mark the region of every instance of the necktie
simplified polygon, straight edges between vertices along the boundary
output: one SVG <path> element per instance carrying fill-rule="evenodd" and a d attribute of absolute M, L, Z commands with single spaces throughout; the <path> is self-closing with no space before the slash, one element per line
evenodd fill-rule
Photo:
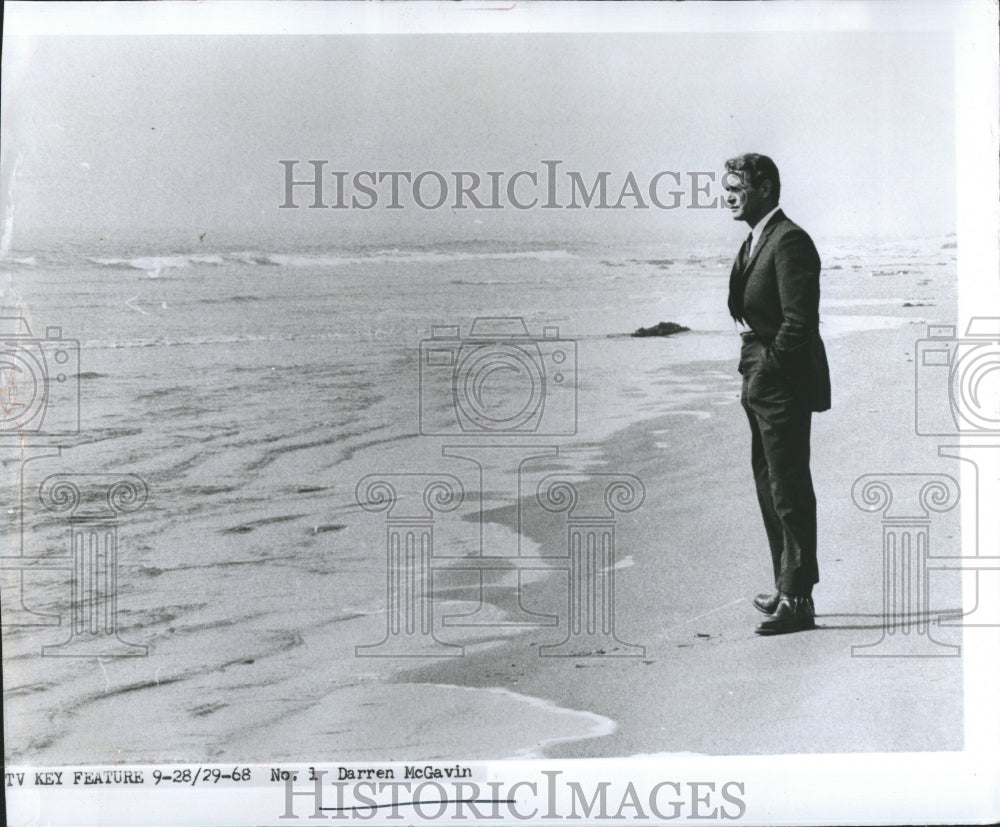
<path fill-rule="evenodd" d="M 740 251 L 741 259 L 741 266 L 740 264 L 741 273 L 745 270 L 751 254 L 752 253 L 753 239 L 752 230 L 748 235 Z"/>
<path fill-rule="evenodd" d="M 745 286 L 743 276 L 750 257 L 750 248 L 753 236 L 752 231 L 747 237 L 740 249 L 732 269 L 729 288 L 728 306 L 731 316 L 738 322 L 743 321 L 743 293 Z"/>

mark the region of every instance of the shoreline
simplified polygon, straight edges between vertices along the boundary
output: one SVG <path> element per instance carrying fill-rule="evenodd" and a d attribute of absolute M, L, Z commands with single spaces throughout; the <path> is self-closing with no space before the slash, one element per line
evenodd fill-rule
<path fill-rule="evenodd" d="M 343 381 L 390 362 L 399 384 L 373 383 L 385 425 L 372 435 L 360 427 L 338 457 L 329 455 L 334 435 L 279 430 L 228 426 L 214 445 L 216 423 L 190 421 L 191 434 L 210 436 L 211 451 L 188 474 L 193 449 L 164 431 L 152 476 L 171 475 L 158 500 L 122 533 L 131 569 L 122 580 L 121 628 L 126 640 L 150 644 L 152 658 L 101 662 L 37 660 L 38 643 L 59 643 L 66 633 L 4 632 L 20 682 L 10 697 L 14 757 L 109 755 L 109 760 L 254 758 L 264 755 L 296 760 L 329 754 L 352 758 L 544 755 L 569 756 L 773 751 L 791 742 L 785 729 L 748 744 L 741 733 L 766 729 L 753 705 L 719 675 L 752 676 L 757 658 L 784 680 L 803 681 L 772 658 L 820 635 L 799 635 L 765 644 L 752 634 L 757 616 L 747 603 L 770 567 L 752 491 L 745 420 L 739 407 L 736 332 L 712 329 L 719 283 L 693 298 L 687 312 L 668 304 L 672 290 L 689 297 L 711 267 L 682 272 L 636 315 L 634 326 L 673 318 L 695 329 L 661 341 L 599 331 L 617 322 L 578 307 L 571 315 L 578 329 L 596 328 L 579 341 L 579 431 L 557 456 L 527 466 L 523 490 L 515 491 L 517 464 L 505 458 L 481 486 L 473 464 L 442 456 L 441 447 L 462 437 L 424 438 L 417 433 L 417 382 L 411 349 L 370 344 Z M 954 314 L 936 297 L 948 293 L 947 281 L 923 288 L 916 271 L 877 278 L 845 271 L 831 277 L 823 298 L 843 314 L 823 314 L 834 377 L 834 411 L 813 419 L 821 527 L 840 561 L 821 548 L 818 610 L 841 643 L 805 663 L 816 670 L 841 669 L 853 643 L 863 644 L 879 631 L 878 518 L 860 513 L 848 500 L 852 480 L 864 472 L 926 470 L 936 455 L 913 435 L 913 342 L 927 332 L 922 313 Z M 486 553 L 507 558 L 508 568 L 485 571 L 486 622 L 479 627 L 441 626 L 441 617 L 471 612 L 479 606 L 478 575 L 440 570 L 436 624 L 441 640 L 465 645 L 465 657 L 446 660 L 356 659 L 355 644 L 370 645 L 386 632 L 385 514 L 362 514 L 353 497 L 357 480 L 379 470 L 454 472 L 471 495 L 463 508 L 435 518 L 435 554 L 459 566 L 475 547 L 472 526 L 484 509 Z M 616 472 L 637 476 L 646 487 L 643 507 L 616 515 L 616 633 L 623 643 L 646 646 L 645 658 L 540 658 L 536 652 L 566 636 L 566 512 L 544 513 L 533 496 L 542 476 L 557 469 L 576 473 L 582 497 L 594 500 L 596 474 Z M 897 729 L 931 729 L 927 744 L 955 744 L 955 716 L 942 687 L 962 687 L 946 672 L 929 696 L 948 714 L 902 717 L 889 726 L 852 708 L 847 712 L 871 725 L 873 743 L 920 744 Z M 525 608 L 558 617 L 560 628 L 505 625 L 502 612 L 518 608 L 514 574 L 519 557 L 554 562 L 554 571 L 525 570 L 521 591 Z M 123 437 L 74 447 L 76 462 L 122 463 Z M 101 371 L 137 375 L 145 354 L 118 352 Z M 674 716 L 693 696 L 701 703 L 687 718 L 722 719 L 718 736 Z M 314 363 L 322 349 L 288 345 L 292 365 Z M 145 720 L 148 728 L 105 739 L 120 720 Z M 885 439 L 868 438 L 863 457 L 848 446 L 864 428 Z M 907 678 L 901 704 L 928 709 Z M 241 469 L 267 458 L 266 472 L 243 479 Z M 848 748 L 825 735 L 809 749 Z M 593 720 L 613 721 L 616 731 L 594 734 Z M 643 292 L 654 279 L 646 274 L 627 282 Z M 846 492 L 847 501 L 825 514 L 821 508 Z M 227 578 L 227 595 L 220 595 L 212 573 Z M 50 577 L 53 605 L 64 589 Z M 530 447 L 563 439 L 525 438 Z M 565 317 L 542 314 L 541 320 L 565 324 Z"/>
<path fill-rule="evenodd" d="M 786 752 L 857 752 L 960 748 L 963 740 L 961 659 L 874 660 L 852 656 L 852 647 L 873 642 L 882 630 L 877 522 L 850 503 L 850 483 L 861 473 L 924 465 L 934 455 L 912 431 L 912 373 L 897 370 L 887 378 L 878 359 L 846 359 L 853 352 L 889 354 L 904 365 L 921 328 L 905 318 L 900 325 L 831 337 L 837 394 L 834 411 L 814 417 L 814 473 L 819 501 L 821 582 L 817 586 L 818 630 L 774 639 L 759 638 L 752 632 L 759 618 L 748 601 L 766 583 L 769 560 L 752 490 L 748 439 L 737 399 L 729 412 L 690 418 L 673 413 L 631 424 L 605 441 L 595 467 L 633 472 L 646 482 L 647 502 L 640 510 L 616 518 L 618 548 L 616 638 L 605 651 L 613 655 L 616 644 L 645 645 L 644 657 L 594 657 L 583 649 L 577 657 L 539 657 L 539 648 L 559 641 L 553 630 L 526 630 L 492 648 L 452 661 L 399 670 L 392 679 L 401 684 L 442 683 L 487 689 L 508 688 L 568 709 L 599 714 L 616 722 L 616 733 L 595 737 L 586 733 L 539 750 L 546 757 L 580 758 L 679 752 L 718 754 L 774 754 Z M 888 439 L 883 452 L 867 449 L 863 456 L 839 450 L 854 425 L 847 413 L 875 410 L 885 422 L 910 428 L 910 438 Z M 540 548 L 560 548 L 566 541 L 545 517 L 519 521 L 517 505 L 491 510 L 487 518 L 523 533 Z M 567 598 L 551 575 L 521 590 L 526 607 L 548 609 Z M 663 435 L 676 444 L 702 444 L 714 459 L 705 463 L 692 451 L 667 465 L 655 449 Z M 947 609 L 962 602 L 955 582 L 938 587 L 932 608 Z M 962 630 L 934 631 L 941 642 L 959 643 Z M 932 675 L 933 697 L 919 699 L 918 686 Z M 768 720 L 781 709 L 801 723 Z M 817 677 L 828 669 L 839 676 L 833 687 Z M 828 727 L 829 720 L 856 720 L 858 727 Z M 745 682 L 760 682 L 759 692 L 747 692 Z M 698 488 L 714 492 L 711 500 L 695 495 Z M 807 743 L 795 742 L 799 732 L 810 732 Z M 745 548 L 734 546 L 733 537 L 745 537 Z M 670 732 L 655 734 L 669 720 Z M 593 475 L 580 488 L 594 487 Z"/>
<path fill-rule="evenodd" d="M 153 689 L 151 663 L 107 664 L 105 695 L 73 709 L 74 729 L 34 753 L 95 754 L 84 733 L 104 730 L 112 720 L 140 715 L 153 695 L 160 709 L 184 709 L 194 688 L 203 701 L 182 737 L 157 751 L 170 758 L 309 760 L 328 754 L 343 760 L 480 759 L 524 757 L 580 758 L 672 753 L 741 754 L 907 750 L 958 748 L 962 742 L 961 659 L 882 661 L 851 658 L 851 646 L 875 641 L 881 627 L 877 518 L 861 513 L 849 500 L 850 485 L 860 473 L 920 469 L 934 453 L 912 431 L 912 366 L 906 361 L 920 326 L 834 336 L 828 347 L 840 392 L 832 412 L 815 417 L 813 441 L 821 536 L 817 631 L 764 640 L 752 632 L 759 618 L 748 600 L 762 584 L 770 564 L 752 490 L 747 433 L 734 386 L 728 402 L 704 395 L 656 418 L 638 420 L 602 440 L 581 443 L 560 458 L 580 477 L 579 493 L 593 503 L 598 473 L 623 472 L 641 478 L 647 499 L 636 511 L 616 515 L 615 630 L 619 643 L 646 647 L 642 657 L 592 657 L 593 648 L 569 657 L 539 657 L 540 647 L 560 644 L 568 614 L 565 569 L 536 574 L 519 589 L 525 609 L 559 616 L 560 628 L 527 629 L 504 625 L 504 612 L 519 607 L 510 574 L 492 570 L 484 586 L 489 627 L 442 626 L 442 615 L 467 613 L 480 605 L 478 584 L 443 573 L 434 625 L 441 641 L 465 646 L 464 658 L 356 660 L 354 644 L 375 642 L 386 628 L 384 611 L 329 617 L 322 600 L 327 577 L 315 581 L 280 613 L 233 629 L 239 640 L 253 641 L 263 621 L 267 642 L 257 656 L 264 680 L 277 683 L 262 697 L 248 682 L 255 660 L 227 662 L 215 679 L 207 651 L 204 672 L 156 673 Z M 566 514 L 541 511 L 530 491 L 515 504 L 486 491 L 486 531 L 511 541 L 521 532 L 532 559 L 566 558 Z M 868 444 L 863 457 L 844 450 L 858 413 L 910 429 L 910 435 Z M 875 394 L 879 360 L 848 358 L 855 352 L 892 357 L 891 386 Z M 117 743 L 118 761 L 150 754 L 140 731 Z M 184 639 L 163 639 L 159 656 L 182 665 Z M 469 521 L 459 514 L 438 539 L 467 537 Z M 274 714 L 250 721 L 235 702 L 240 698 Z M 712 360 L 674 369 L 676 373 L 720 368 Z M 856 720 L 858 727 L 830 730 L 830 720 Z M 962 630 L 940 630 L 941 640 L 958 641 Z M 385 578 L 374 562 L 360 563 L 370 576 Z M 554 469 L 545 461 L 529 482 Z M 320 657 L 322 669 L 300 672 Z"/>

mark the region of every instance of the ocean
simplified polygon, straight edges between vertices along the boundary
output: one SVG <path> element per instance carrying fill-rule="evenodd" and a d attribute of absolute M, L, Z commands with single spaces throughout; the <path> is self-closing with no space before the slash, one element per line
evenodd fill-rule
<path fill-rule="evenodd" d="M 437 748 L 399 738 L 388 700 L 427 691 L 388 683 L 408 659 L 356 657 L 355 646 L 377 643 L 386 630 L 386 515 L 361 509 L 357 484 L 370 475 L 449 474 L 461 479 L 465 497 L 455 511 L 435 517 L 434 550 L 455 559 L 481 553 L 514 557 L 540 551 L 503 524 L 476 525 L 476 515 L 518 500 L 519 466 L 526 457 L 561 455 L 559 467 L 587 473 L 601 467 L 601 442 L 631 424 L 672 412 L 682 417 L 738 412 L 737 338 L 724 306 L 732 250 L 716 245 L 507 244 L 494 241 L 391 247 L 302 246 L 294 250 L 178 249 L 139 241 L 112 251 L 80 242 L 8 255 L 0 262 L 2 317 L 22 316 L 31 330 L 7 344 L 52 354 L 60 341 L 73 343 L 67 380 L 53 389 L 61 406 L 36 432 L 3 435 L 4 558 L 20 558 L 2 572 L 6 762 L 11 763 L 297 759 L 325 747 L 329 757 L 426 756 Z M 854 331 L 885 327 L 954 320 L 956 287 L 954 239 L 944 237 L 898 241 L 844 240 L 822 244 L 824 338 L 847 340 Z M 126 475 L 141 478 L 149 492 L 143 508 L 118 516 L 117 628 L 121 641 L 148 649 L 130 657 L 64 657 L 49 648 L 68 640 L 73 600 L 68 567 L 67 516 L 42 506 L 38 489 L 52 474 L 99 486 Z M 441 641 L 487 646 L 517 632 L 517 627 L 443 628 L 440 617 L 480 608 L 458 587 L 436 603 L 433 623 Z M 588 712 L 566 734 L 565 711 L 534 704 L 532 742 L 606 732 Z M 458 371 L 484 331 L 492 344 L 482 377 Z M 630 338 L 633 329 L 673 321 L 691 329 L 670 338 Z M 378 747 L 360 737 L 351 720 L 386 729 Z M 481 456 L 481 468 L 447 453 L 455 444 Z M 438 688 L 462 710 L 470 689 Z M 527 700 L 493 694 L 482 705 L 519 706 Z M 72 429 L 74 395 L 79 399 L 79 434 L 47 433 Z M 493 621 L 502 621 L 505 607 L 490 605 Z"/>

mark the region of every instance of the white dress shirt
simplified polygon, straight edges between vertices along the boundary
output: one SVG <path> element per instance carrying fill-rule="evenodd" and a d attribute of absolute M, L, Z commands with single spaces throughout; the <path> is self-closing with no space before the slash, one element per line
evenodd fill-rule
<path fill-rule="evenodd" d="M 771 218 L 781 207 L 776 205 L 772 210 L 765 215 L 761 219 L 751 230 L 751 243 L 748 251 L 748 255 L 752 255 L 753 251 L 756 246 L 763 231 Z"/>

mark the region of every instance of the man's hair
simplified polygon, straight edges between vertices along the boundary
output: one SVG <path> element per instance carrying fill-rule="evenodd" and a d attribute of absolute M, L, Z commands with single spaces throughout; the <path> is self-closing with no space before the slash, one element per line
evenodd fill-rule
<path fill-rule="evenodd" d="M 725 162 L 726 171 L 744 173 L 749 184 L 755 188 L 759 187 L 764 180 L 770 180 L 772 184 L 772 195 L 776 203 L 780 198 L 780 179 L 778 169 L 773 160 L 767 156 L 755 153 L 746 153 L 730 159 Z"/>

